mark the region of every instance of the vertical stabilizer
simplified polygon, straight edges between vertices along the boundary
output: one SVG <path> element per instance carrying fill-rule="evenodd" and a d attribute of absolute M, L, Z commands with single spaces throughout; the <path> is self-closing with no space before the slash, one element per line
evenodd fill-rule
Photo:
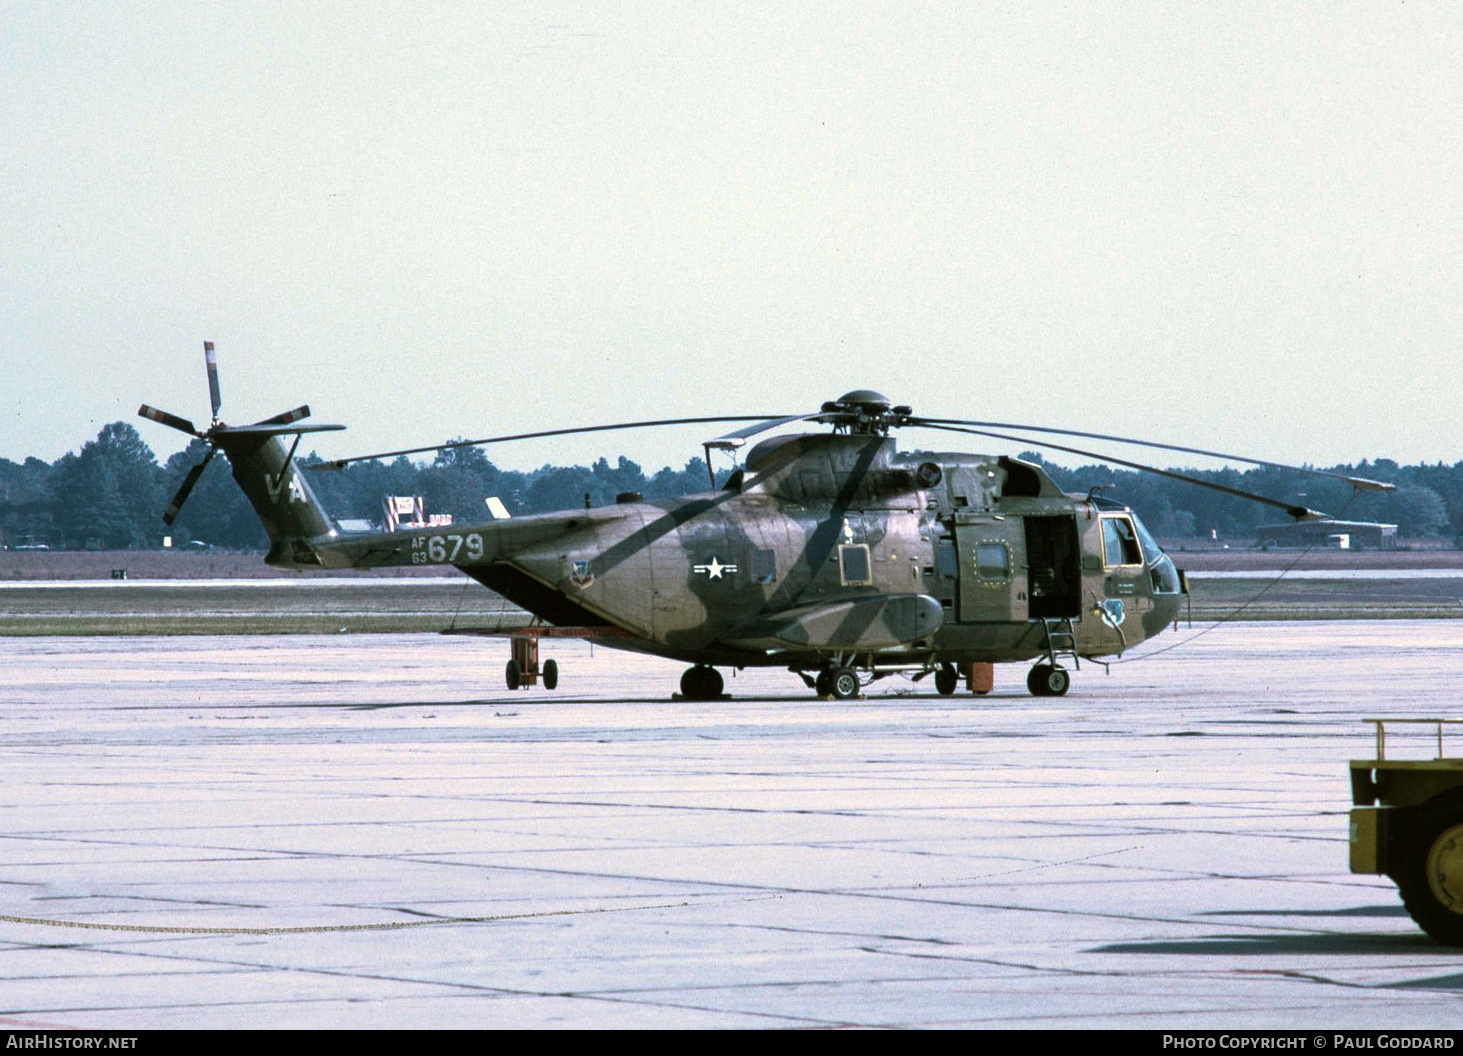
<path fill-rule="evenodd" d="M 317 566 L 321 563 L 308 541 L 336 536 L 336 526 L 317 499 L 279 434 L 258 436 L 246 431 L 226 432 L 215 441 L 229 460 L 234 478 L 247 497 L 261 521 L 271 542 L 267 563 L 284 567 Z"/>

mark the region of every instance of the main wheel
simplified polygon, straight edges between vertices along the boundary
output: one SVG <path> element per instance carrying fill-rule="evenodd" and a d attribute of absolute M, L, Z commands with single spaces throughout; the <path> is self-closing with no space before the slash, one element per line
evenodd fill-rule
<path fill-rule="evenodd" d="M 516 659 L 510 659 L 507 663 L 505 671 L 505 682 L 509 690 L 516 690 L 520 688 L 522 684 L 522 669 L 519 663 Z"/>
<path fill-rule="evenodd" d="M 1070 675 L 1068 671 L 1060 667 L 1052 667 L 1047 676 L 1047 694 L 1054 696 L 1064 696 L 1070 685 Z"/>
<path fill-rule="evenodd" d="M 1035 696 L 1060 696 L 1066 693 L 1070 684 L 1070 674 L 1065 669 L 1048 664 L 1038 664 L 1029 672 L 1027 682 L 1029 691 Z"/>
<path fill-rule="evenodd" d="M 719 699 L 724 687 L 724 681 L 721 675 L 715 668 L 699 665 L 688 669 L 683 673 L 680 684 L 682 696 L 687 700 L 704 701 Z"/>
<path fill-rule="evenodd" d="M 836 700 L 851 700 L 857 698 L 860 688 L 859 680 L 856 672 L 852 668 L 844 667 L 830 673 L 828 682 L 830 694 Z"/>
<path fill-rule="evenodd" d="M 832 688 L 831 683 L 832 671 L 824 670 L 818 673 L 815 677 L 815 693 L 820 697 L 827 697 L 832 695 Z"/>
<path fill-rule="evenodd" d="M 948 696 L 954 693 L 958 685 L 959 679 L 959 674 L 955 666 L 951 664 L 945 664 L 936 670 L 934 678 L 935 687 L 938 693 L 943 696 Z"/>
<path fill-rule="evenodd" d="M 1400 867 L 1394 874 L 1404 906 L 1417 924 L 1438 941 L 1448 945 L 1463 946 L 1463 797 L 1453 795 L 1420 808 L 1408 838 L 1402 842 Z"/>
<path fill-rule="evenodd" d="M 556 661 L 550 657 L 543 663 L 541 671 L 542 684 L 545 690 L 552 691 L 556 689 L 559 675 Z"/>

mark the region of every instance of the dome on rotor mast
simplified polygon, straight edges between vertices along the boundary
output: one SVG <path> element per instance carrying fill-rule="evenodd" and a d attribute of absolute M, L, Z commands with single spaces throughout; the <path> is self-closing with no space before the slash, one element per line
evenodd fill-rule
<path fill-rule="evenodd" d="M 849 392 L 840 397 L 835 403 L 847 409 L 859 408 L 870 414 L 882 414 L 888 412 L 892 406 L 892 402 L 887 396 L 874 390 L 862 389 Z"/>

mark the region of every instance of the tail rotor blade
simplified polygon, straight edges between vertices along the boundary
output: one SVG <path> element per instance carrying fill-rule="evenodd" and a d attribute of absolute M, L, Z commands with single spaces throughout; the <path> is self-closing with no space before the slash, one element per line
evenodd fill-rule
<path fill-rule="evenodd" d="M 214 343 L 210 341 L 205 341 L 204 346 L 206 367 L 209 385 L 213 418 L 216 422 L 221 404 L 221 398 Z"/>
<path fill-rule="evenodd" d="M 183 506 L 217 449 L 213 447 L 201 462 L 193 466 L 185 477 L 179 489 L 173 498 L 163 516 L 164 523 L 170 526 L 179 514 Z"/>
<path fill-rule="evenodd" d="M 202 435 L 191 421 L 145 404 L 139 408 L 139 415 L 143 417 L 197 437 Z"/>
<path fill-rule="evenodd" d="M 302 405 L 289 411 L 265 419 L 253 424 L 258 425 L 289 425 L 310 416 L 311 412 L 309 405 Z"/>

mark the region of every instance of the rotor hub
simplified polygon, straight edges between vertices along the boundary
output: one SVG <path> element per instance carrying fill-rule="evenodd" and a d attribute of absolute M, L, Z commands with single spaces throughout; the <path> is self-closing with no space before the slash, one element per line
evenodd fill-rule
<path fill-rule="evenodd" d="M 909 406 L 894 406 L 888 397 L 874 390 L 862 389 L 846 393 L 838 399 L 824 403 L 820 420 L 831 423 L 836 430 L 857 434 L 887 435 L 889 428 L 903 424 L 913 414 Z"/>

